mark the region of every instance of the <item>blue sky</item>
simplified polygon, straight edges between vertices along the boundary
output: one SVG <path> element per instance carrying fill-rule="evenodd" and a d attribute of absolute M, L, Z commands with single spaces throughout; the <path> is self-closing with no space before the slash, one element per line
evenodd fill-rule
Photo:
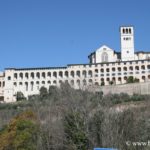
<path fill-rule="evenodd" d="M 124 25 L 134 25 L 135 29 L 135 46 L 136 50 L 141 50 L 150 51 L 150 0 L 0 0 L 0 70 L 9 67 L 38 67 L 61 66 L 66 66 L 67 64 L 82 63 L 88 63 L 88 59 L 87 56 L 96 49 L 105 44 L 115 50 L 120 51 L 120 41 L 119 26 Z"/>

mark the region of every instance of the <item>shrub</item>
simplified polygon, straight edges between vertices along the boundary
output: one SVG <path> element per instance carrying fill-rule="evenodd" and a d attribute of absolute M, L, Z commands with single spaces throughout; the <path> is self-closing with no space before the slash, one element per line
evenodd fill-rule
<path fill-rule="evenodd" d="M 129 76 L 127 79 L 127 83 L 134 83 L 134 80 L 133 76 Z"/>
<path fill-rule="evenodd" d="M 47 98 L 48 94 L 47 88 L 43 87 L 41 87 L 40 90 L 40 98 L 43 99 Z"/>
<path fill-rule="evenodd" d="M 31 111 L 26 111 L 24 112 L 12 119 L 12 121 L 5 127 L 1 130 L 0 135 L 0 149 L 3 150 L 5 149 L 8 150 L 18 149 L 23 150 L 36 150 L 36 144 L 38 132 L 38 128 L 36 115 Z"/>
<path fill-rule="evenodd" d="M 134 81 L 136 83 L 140 82 L 139 81 L 139 79 L 135 78 Z"/>
<path fill-rule="evenodd" d="M 137 94 L 133 94 L 131 97 L 131 101 L 140 101 L 144 99 L 144 96 Z"/>
<path fill-rule="evenodd" d="M 66 144 L 73 149 L 75 148 L 75 150 L 87 150 L 88 148 L 88 139 L 86 135 L 85 128 L 84 119 L 82 115 L 78 112 L 72 112 L 68 113 L 65 117 L 64 124 L 66 139 Z"/>
<path fill-rule="evenodd" d="M 105 82 L 101 82 L 101 86 L 104 86 L 105 84 Z"/>
<path fill-rule="evenodd" d="M 113 81 L 109 81 L 109 84 L 112 85 L 115 83 Z"/>
<path fill-rule="evenodd" d="M 135 83 L 139 82 L 139 79 L 132 77 L 134 76 L 129 76 L 127 79 L 127 83 Z"/>
<path fill-rule="evenodd" d="M 17 92 L 16 96 L 16 100 L 19 101 L 26 100 L 26 99 L 23 93 L 19 91 L 20 92 Z"/>

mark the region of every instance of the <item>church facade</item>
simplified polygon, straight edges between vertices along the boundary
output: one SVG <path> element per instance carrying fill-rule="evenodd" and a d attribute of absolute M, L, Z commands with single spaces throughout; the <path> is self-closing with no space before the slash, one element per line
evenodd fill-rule
<path fill-rule="evenodd" d="M 80 89 L 84 89 L 92 86 L 96 86 L 96 87 L 113 84 L 123 84 L 127 83 L 127 79 L 131 76 L 139 82 L 146 82 L 150 81 L 150 52 L 139 51 L 135 51 L 134 44 L 134 30 L 133 26 L 121 26 L 120 29 L 121 49 L 120 53 L 114 50 L 105 45 L 102 46 L 93 52 L 88 56 L 90 62 L 86 64 L 70 64 L 65 67 L 60 67 L 26 68 L 6 68 L 5 71 L 0 73 L 0 101 L 7 102 L 16 102 L 16 96 L 17 92 L 22 92 L 26 98 L 27 96 L 38 94 L 39 93 L 39 89 L 44 86 L 44 87 L 49 88 L 49 86 L 59 86 L 63 82 L 68 82 L 73 88 Z"/>

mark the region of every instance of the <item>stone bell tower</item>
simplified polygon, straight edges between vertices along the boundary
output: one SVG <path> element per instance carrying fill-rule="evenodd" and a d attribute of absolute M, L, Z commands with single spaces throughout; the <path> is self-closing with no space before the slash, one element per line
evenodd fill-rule
<path fill-rule="evenodd" d="M 121 27 L 120 27 L 121 43 L 121 60 L 124 61 L 129 61 L 134 60 L 134 28 L 131 26 L 123 26 Z"/>

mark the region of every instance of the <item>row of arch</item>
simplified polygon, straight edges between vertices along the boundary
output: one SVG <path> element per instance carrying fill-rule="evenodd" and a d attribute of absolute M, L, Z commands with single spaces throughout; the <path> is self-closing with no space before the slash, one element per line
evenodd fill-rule
<path fill-rule="evenodd" d="M 123 28 L 122 31 L 124 33 L 129 34 L 127 33 L 131 34 L 132 31 L 131 28 Z"/>
<path fill-rule="evenodd" d="M 113 81 L 113 83 L 127 81 L 128 76 L 123 76 L 125 77 L 116 77 L 108 78 L 110 77 L 105 78 L 101 78 L 98 82 L 96 82 L 92 79 L 85 80 L 87 79 L 80 80 L 82 79 L 72 80 L 68 81 L 68 80 L 63 81 L 61 80 L 57 81 L 57 80 L 50 81 L 50 80 L 46 82 L 44 81 L 39 82 L 39 81 L 23 82 L 14 82 L 14 86 L 16 87 L 18 83 L 18 86 L 24 86 L 24 84 L 27 92 L 29 88 L 30 85 L 31 91 L 35 90 L 34 89 L 35 84 L 38 90 L 40 88 L 38 87 L 45 86 L 55 85 L 57 86 L 61 84 L 62 82 L 66 82 L 70 84 L 72 86 L 74 86 L 76 84 L 77 86 L 82 85 L 101 85 L 101 83 L 110 83 L 108 82 Z M 144 82 L 146 79 L 150 80 L 150 75 L 146 76 L 143 75 L 141 78 Z M 139 78 L 138 80 L 140 80 Z"/>
<path fill-rule="evenodd" d="M 145 70 L 147 66 L 147 69 L 150 69 L 150 65 L 144 66 L 146 65 L 141 65 L 143 66 L 138 66 L 132 67 L 134 66 L 124 67 L 116 67 L 108 68 L 104 69 L 104 68 L 92 70 L 87 70 L 89 71 L 85 70 L 81 71 L 80 70 L 74 71 L 64 71 L 66 72 L 61 71 L 55 72 L 57 71 L 51 72 L 40 72 L 42 73 L 38 72 L 34 73 L 35 72 L 27 73 L 29 72 L 24 73 L 20 72 L 22 73 L 14 73 L 14 78 L 17 79 L 18 77 L 22 79 L 25 77 L 27 79 L 32 78 L 32 79 L 36 78 L 40 79 L 42 77 L 44 79 L 48 77 L 50 78 L 53 77 L 58 78 L 56 77 L 61 77 L 61 78 L 65 77 L 69 77 L 69 76 L 73 77 L 77 76 L 75 77 L 81 77 L 81 75 L 84 77 L 93 77 L 93 74 L 102 73 L 106 71 L 107 72 L 113 71 L 111 72 L 120 71 L 133 71 L 134 69 L 138 71 L 138 70 L 142 69 L 140 70 Z M 11 80 L 11 78 L 9 75 L 8 80 Z"/>
<path fill-rule="evenodd" d="M 117 67 L 113 67 L 110 69 L 111 68 L 107 68 L 106 67 L 106 72 L 114 71 L 112 72 L 117 71 L 133 71 L 134 69 L 137 70 L 141 70 L 139 69 L 144 70 L 146 69 L 146 66 L 142 65 L 143 66 L 138 66 L 132 67 L 134 66 L 124 67 L 119 67 L 115 68 Z M 105 70 L 105 69 L 101 68 L 103 69 L 100 69 L 100 72 L 104 72 Z M 147 69 L 150 69 L 150 65 L 147 65 Z"/>
<path fill-rule="evenodd" d="M 93 80 L 91 79 L 88 80 L 88 81 L 84 79 L 85 80 L 80 81 L 82 80 L 77 79 L 79 80 L 72 80 L 69 82 L 68 80 L 62 81 L 63 80 L 55 81 L 57 80 L 49 81 L 46 82 L 44 81 L 41 82 L 37 81 L 33 82 L 35 81 L 27 82 L 18 82 L 19 87 L 20 86 L 24 86 L 25 84 L 25 88 L 27 92 L 28 91 L 30 86 L 30 90 L 33 91 L 34 89 L 35 84 L 38 91 L 40 87 L 45 86 L 54 85 L 58 86 L 59 85 L 63 82 L 67 82 L 68 83 L 72 86 L 76 85 L 74 84 L 80 85 L 82 81 L 83 84 L 83 85 L 92 84 L 93 84 Z M 17 86 L 17 82 L 14 82 L 14 86 L 16 87 Z"/>
<path fill-rule="evenodd" d="M 69 77 L 69 73 L 68 71 L 62 72 L 64 71 L 58 71 L 60 72 L 53 71 L 55 72 L 46 72 L 48 73 L 44 72 L 40 73 L 41 72 L 33 73 L 35 72 L 27 73 L 24 74 L 22 73 L 17 74 L 17 73 L 14 74 L 14 78 L 17 79 L 19 75 L 19 78 L 23 79 L 23 77 L 26 77 L 28 79 L 30 76 L 33 80 L 35 77 L 39 79 L 41 77 L 43 78 L 52 77 L 52 76 L 57 78 L 58 76 L 61 77 L 65 77 L 63 76 L 68 77 Z M 76 76 L 80 77 L 81 75 L 81 71 L 77 70 L 78 71 L 72 71 L 70 72 L 70 76 L 74 77 Z M 86 71 L 87 70 L 83 70 L 82 73 L 82 75 L 86 75 L 88 71 L 88 75 L 91 75 L 92 77 L 92 70 Z M 10 76 L 9 75 L 8 80 L 10 80 Z"/>

